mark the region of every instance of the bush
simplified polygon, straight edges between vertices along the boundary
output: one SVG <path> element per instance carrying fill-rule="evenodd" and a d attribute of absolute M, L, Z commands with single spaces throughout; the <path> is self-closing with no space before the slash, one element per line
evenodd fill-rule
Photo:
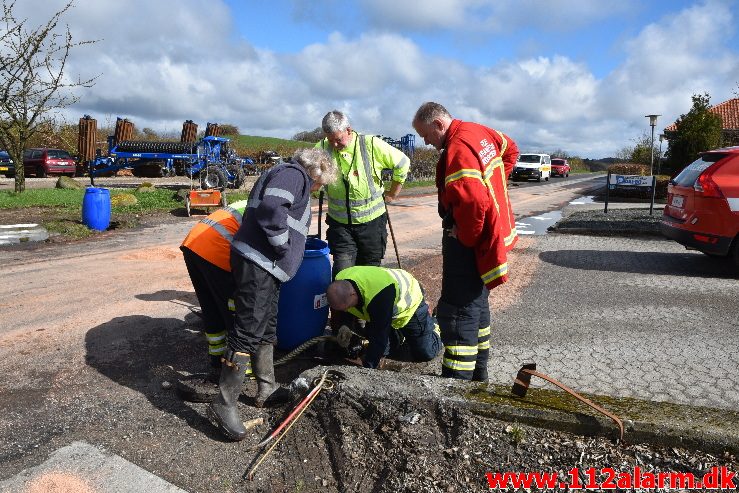
<path fill-rule="evenodd" d="M 407 181 L 418 181 L 433 180 L 435 177 L 436 167 L 439 157 L 439 152 L 434 149 L 416 149 L 411 160 L 410 169 L 407 179 Z"/>
<path fill-rule="evenodd" d="M 612 174 L 624 175 L 628 175 L 649 176 L 649 166 L 641 164 L 635 163 L 618 163 L 612 165 L 607 168 L 608 172 Z"/>

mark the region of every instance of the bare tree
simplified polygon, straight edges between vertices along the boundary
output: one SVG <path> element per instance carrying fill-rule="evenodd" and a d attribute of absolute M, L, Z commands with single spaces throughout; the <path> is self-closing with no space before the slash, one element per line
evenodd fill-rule
<path fill-rule="evenodd" d="M 6 149 L 15 164 L 15 192 L 25 191 L 25 176 L 23 164 L 23 152 L 29 139 L 41 128 L 50 124 L 60 110 L 76 103 L 80 99 L 73 91 L 79 87 L 91 88 L 96 78 L 71 80 L 64 75 L 70 51 L 77 46 L 94 43 L 96 41 L 73 41 L 69 28 L 56 30 L 61 18 L 74 4 L 71 0 L 44 24 L 29 28 L 27 19 L 19 20 L 14 13 L 15 1 L 2 0 L 3 16 L 0 28 L 0 146 Z"/>

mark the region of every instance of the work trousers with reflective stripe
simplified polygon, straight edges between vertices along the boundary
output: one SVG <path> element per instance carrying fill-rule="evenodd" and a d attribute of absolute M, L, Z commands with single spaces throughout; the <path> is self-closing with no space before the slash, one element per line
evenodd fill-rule
<path fill-rule="evenodd" d="M 330 217 L 326 218 L 327 230 L 327 240 L 333 258 L 332 277 L 335 278 L 336 274 L 344 269 L 355 265 L 366 266 L 380 266 L 386 250 L 387 238 L 387 218 L 385 214 L 366 223 L 358 223 L 350 225 L 340 223 Z"/>
<path fill-rule="evenodd" d="M 231 273 L 224 270 L 207 261 L 190 250 L 186 247 L 181 247 L 187 270 L 200 306 L 205 326 L 205 332 L 208 342 L 210 360 L 212 365 L 220 367 L 220 358 L 225 351 L 227 335 L 233 324 L 233 299 L 234 283 Z"/>
<path fill-rule="evenodd" d="M 234 351 L 253 354 L 259 345 L 276 344 L 276 332 L 278 304 L 281 282 L 269 273 L 251 261 L 239 255 L 232 253 L 231 258 L 232 273 L 235 285 L 234 297 L 235 305 L 235 312 L 234 323 L 228 337 L 228 347 Z"/>
<path fill-rule="evenodd" d="M 442 344 L 435 318 L 429 314 L 429 308 L 426 302 L 423 300 L 406 325 L 396 331 L 398 332 L 396 341 L 391 341 L 390 356 L 395 358 L 402 359 L 406 350 L 410 353 L 410 360 L 416 362 L 423 362 L 430 361 L 438 355 L 441 349 Z"/>
<path fill-rule="evenodd" d="M 474 252 L 471 248 L 466 247 L 450 234 L 450 229 L 445 229 L 442 240 L 442 290 L 436 313 L 445 349 L 442 365 L 442 376 L 467 380 L 487 380 L 487 366 L 489 353 L 490 313 L 488 298 L 489 291 L 484 285 L 477 270 Z"/>

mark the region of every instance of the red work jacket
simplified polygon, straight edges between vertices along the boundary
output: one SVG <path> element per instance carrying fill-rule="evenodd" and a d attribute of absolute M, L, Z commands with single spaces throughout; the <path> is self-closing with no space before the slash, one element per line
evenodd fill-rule
<path fill-rule="evenodd" d="M 446 135 L 445 147 L 437 164 L 436 183 L 439 195 L 440 213 L 444 215 L 451 211 L 456 227 L 457 239 L 464 245 L 474 250 L 478 271 L 485 285 L 491 289 L 507 281 L 508 277 L 507 252 L 511 250 L 517 241 L 514 217 L 507 190 L 507 180 L 516 162 L 519 152 L 514 141 L 500 132 L 476 123 L 464 122 L 454 119 Z"/>

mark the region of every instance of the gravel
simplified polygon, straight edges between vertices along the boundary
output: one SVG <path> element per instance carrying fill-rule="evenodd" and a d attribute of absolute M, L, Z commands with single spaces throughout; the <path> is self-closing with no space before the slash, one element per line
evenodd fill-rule
<path fill-rule="evenodd" d="M 576 210 L 567 215 L 550 229 L 560 233 L 584 233 L 596 235 L 661 235 L 659 225 L 662 215 L 661 211 L 656 205 L 653 213 L 649 215 L 649 208 L 612 208 L 606 214 L 602 209 L 596 210 Z"/>

